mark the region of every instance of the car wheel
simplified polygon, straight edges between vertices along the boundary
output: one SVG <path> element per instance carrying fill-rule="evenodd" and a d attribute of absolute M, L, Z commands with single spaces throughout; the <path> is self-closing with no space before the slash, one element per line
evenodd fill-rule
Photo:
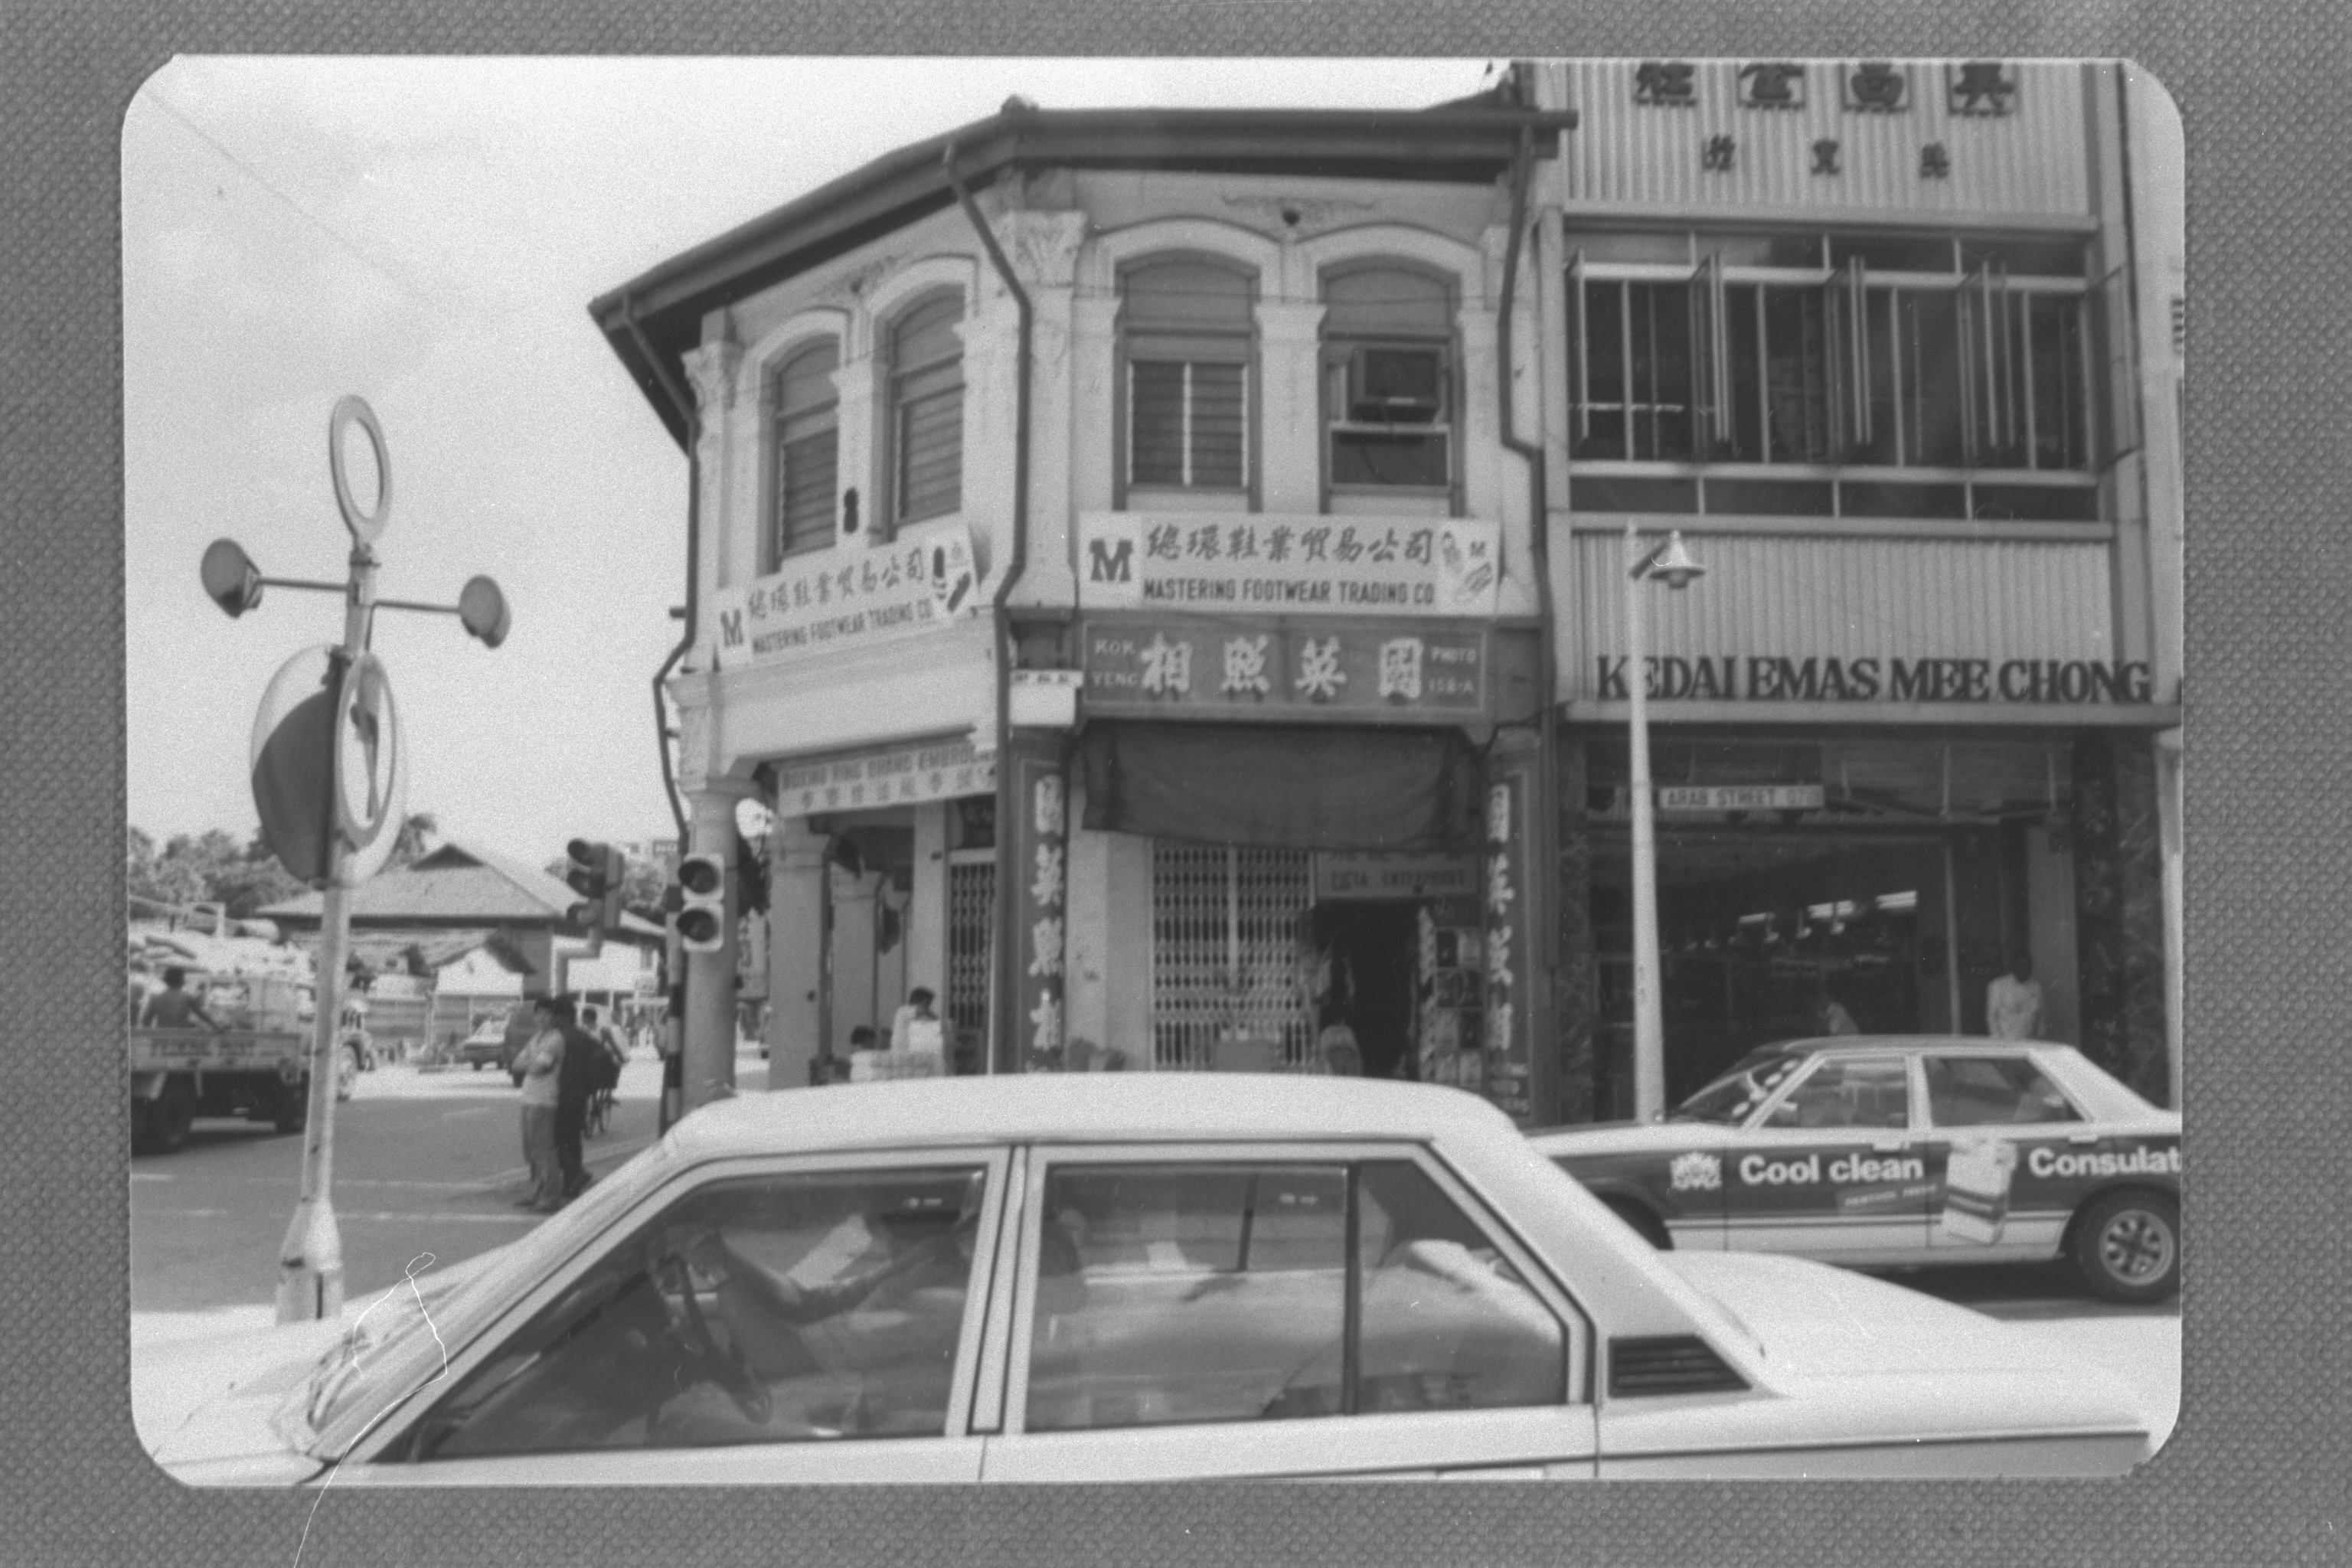
<path fill-rule="evenodd" d="M 305 1078 L 289 1083 L 281 1080 L 275 1090 L 276 1098 L 272 1121 L 275 1131 L 281 1134 L 299 1132 L 306 1129 L 309 1105 L 309 1080 Z"/>
<path fill-rule="evenodd" d="M 152 1102 L 135 1099 L 131 1103 L 131 1152 L 135 1156 L 156 1152 Z"/>
<path fill-rule="evenodd" d="M 1610 1197 L 1602 1199 L 1603 1205 L 1643 1237 L 1654 1249 L 1672 1250 L 1672 1237 L 1655 1213 L 1643 1205 L 1628 1199 Z"/>
<path fill-rule="evenodd" d="M 2130 1191 L 2107 1194 L 2092 1202 L 2077 1220 L 2073 1245 L 2074 1258 L 2087 1288 L 2103 1300 L 2122 1304 L 2148 1304 L 2168 1299 L 2178 1290 L 2180 1251 L 2177 1202 L 2160 1194 Z"/>
<path fill-rule="evenodd" d="M 479 1060 L 476 1060 L 469 1064 L 472 1070 L 476 1072 L 479 1071 L 485 1064 Z"/>
<path fill-rule="evenodd" d="M 194 1094 L 186 1083 L 175 1079 L 166 1085 L 162 1094 L 148 1109 L 152 1143 L 155 1152 L 176 1152 L 184 1146 L 189 1137 L 194 1112 Z"/>

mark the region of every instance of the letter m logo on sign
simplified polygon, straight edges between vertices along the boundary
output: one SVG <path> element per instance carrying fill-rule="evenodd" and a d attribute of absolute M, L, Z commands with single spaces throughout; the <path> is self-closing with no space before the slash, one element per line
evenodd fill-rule
<path fill-rule="evenodd" d="M 722 646 L 731 648 L 741 646 L 744 640 L 742 620 L 743 613 L 740 608 L 721 612 L 719 616 Z"/>
<path fill-rule="evenodd" d="M 1132 582 L 1133 541 L 1129 538 L 1111 541 L 1097 538 L 1088 542 L 1088 582 L 1100 584 L 1114 583 L 1125 584 Z"/>

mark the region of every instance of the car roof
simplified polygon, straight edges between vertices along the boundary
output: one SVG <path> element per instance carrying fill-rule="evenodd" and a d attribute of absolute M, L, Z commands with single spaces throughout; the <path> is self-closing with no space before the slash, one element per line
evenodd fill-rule
<path fill-rule="evenodd" d="M 1757 1055 L 1766 1052 L 1844 1054 L 1860 1052 L 1883 1053 L 1891 1050 L 1908 1052 L 1958 1049 L 1974 1052 L 2043 1050 L 2073 1051 L 2076 1048 L 2058 1042 L 1970 1036 L 1874 1035 L 1838 1035 L 1777 1041 L 1758 1048 Z"/>
<path fill-rule="evenodd" d="M 1517 1131 L 1509 1118 L 1484 1100 L 1455 1089 L 1409 1082 L 1281 1074 L 1126 1072 L 1104 1074 L 1034 1074 L 899 1080 L 749 1093 L 709 1105 L 683 1120 L 671 1134 L 677 1154 L 694 1159 L 739 1154 L 830 1152 L 938 1144 L 1028 1142 L 1411 1139 Z"/>

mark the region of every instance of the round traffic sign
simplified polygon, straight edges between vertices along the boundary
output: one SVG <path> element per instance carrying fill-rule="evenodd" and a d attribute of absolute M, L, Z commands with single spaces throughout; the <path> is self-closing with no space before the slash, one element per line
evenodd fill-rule
<path fill-rule="evenodd" d="M 250 776 L 264 839 L 291 875 L 316 888 L 331 879 L 347 889 L 365 881 L 388 861 L 404 816 L 407 767 L 391 689 L 382 664 L 368 653 L 352 659 L 339 647 L 320 645 L 299 650 L 274 677 L 257 713 L 250 751 Z"/>
<path fill-rule="evenodd" d="M 336 825 L 346 851 L 337 881 L 351 888 L 367 880 L 388 861 L 404 819 L 406 783 L 406 758 L 389 679 L 383 665 L 372 653 L 360 653 L 344 676 L 335 749 Z"/>
<path fill-rule="evenodd" d="M 332 824 L 331 773 L 335 719 L 341 680 L 339 649 L 318 644 L 297 652 L 273 677 L 257 710 L 249 753 L 250 779 L 263 837 L 289 874 L 311 887 L 322 885 L 329 873 Z"/>
<path fill-rule="evenodd" d="M 362 397 L 348 395 L 337 402 L 331 417 L 330 442 L 331 472 L 338 505 L 349 531 L 360 545 L 373 545 L 387 524 L 393 496 L 393 483 L 384 437 L 373 410 Z M 347 433 L 354 422 L 366 433 L 373 453 L 377 479 L 375 506 L 372 513 L 361 508 L 352 490 L 347 471 L 345 452 Z"/>

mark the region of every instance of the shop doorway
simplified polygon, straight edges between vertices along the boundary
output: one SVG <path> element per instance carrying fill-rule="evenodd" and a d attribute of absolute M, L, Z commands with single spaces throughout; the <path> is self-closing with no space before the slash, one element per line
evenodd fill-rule
<path fill-rule="evenodd" d="M 1419 937 L 1418 905 L 1408 900 L 1318 904 L 1312 917 L 1314 946 L 1321 957 L 1322 984 L 1315 1003 L 1317 1030 L 1343 1022 L 1356 1037 L 1364 1077 L 1385 1079 L 1412 1074 L 1406 1064 L 1413 1060 Z"/>
<path fill-rule="evenodd" d="M 1676 1101 L 1759 1045 L 1850 1028 L 1873 1035 L 1953 1032 L 1956 953 L 1948 894 L 1954 842 L 1945 835 L 1864 836 L 1748 828 L 1662 833 L 1659 847 L 1659 926 L 1667 1100 Z M 1612 1046 L 1611 1101 L 1629 1091 L 1632 1013 L 1631 900 L 1619 858 L 1604 850 L 1596 859 L 1593 900 L 1603 1017 Z"/>

